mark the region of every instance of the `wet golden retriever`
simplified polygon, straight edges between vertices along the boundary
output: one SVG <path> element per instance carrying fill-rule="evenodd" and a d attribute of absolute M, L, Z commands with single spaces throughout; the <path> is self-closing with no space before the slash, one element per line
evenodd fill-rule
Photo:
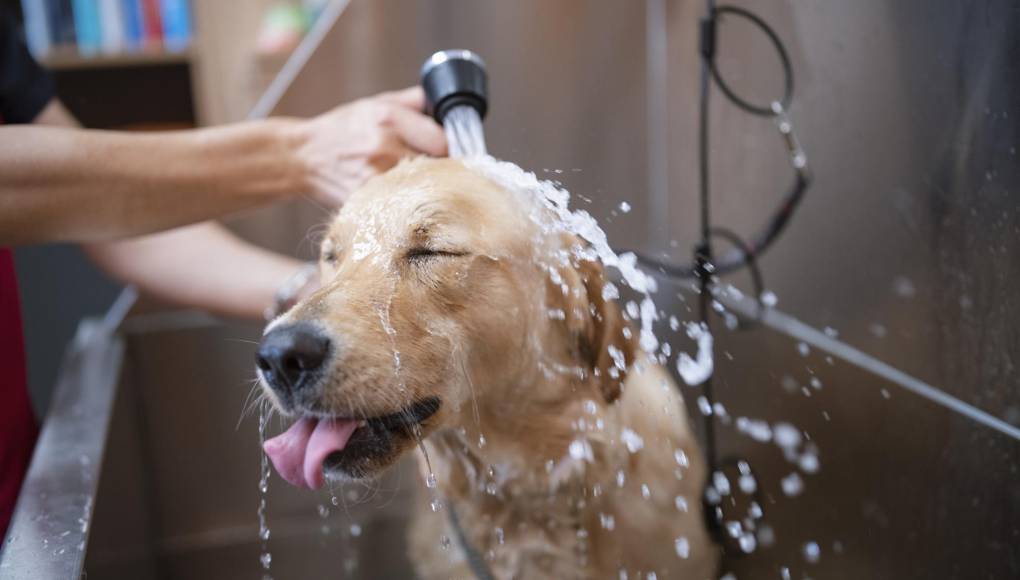
<path fill-rule="evenodd" d="M 280 412 L 298 419 L 288 431 L 264 444 L 279 473 L 293 484 L 315 488 L 330 480 L 371 478 L 425 441 L 430 467 L 419 454 L 426 483 L 410 532 L 411 558 L 421 578 L 468 578 L 489 574 L 497 578 L 712 578 L 718 558 L 704 528 L 700 498 L 705 475 L 700 453 L 689 430 L 683 403 L 669 374 L 645 358 L 611 294 L 607 292 L 600 263 L 578 257 L 579 239 L 548 227 L 542 204 L 498 184 L 480 167 L 455 160 L 416 159 L 370 181 L 352 197 L 333 222 L 321 247 L 321 289 L 270 325 L 258 350 L 257 367 L 264 389 Z"/>

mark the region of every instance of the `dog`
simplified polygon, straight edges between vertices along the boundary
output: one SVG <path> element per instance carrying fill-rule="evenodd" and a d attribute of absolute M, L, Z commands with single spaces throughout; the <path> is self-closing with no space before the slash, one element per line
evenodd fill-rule
<path fill-rule="evenodd" d="M 263 445 L 281 476 L 295 485 L 317 488 L 330 481 L 371 479 L 421 445 L 419 457 L 425 484 L 409 530 L 410 557 L 421 578 L 709 578 L 715 575 L 718 555 L 705 528 L 701 500 L 706 468 L 688 425 L 683 401 L 669 374 L 644 353 L 607 286 L 602 264 L 585 252 L 581 239 L 549 225 L 549 208 L 495 179 L 480 163 L 418 157 L 368 181 L 336 215 L 321 246 L 321 288 L 268 325 L 255 360 L 264 392 L 280 412 L 297 420 L 286 432 Z"/>

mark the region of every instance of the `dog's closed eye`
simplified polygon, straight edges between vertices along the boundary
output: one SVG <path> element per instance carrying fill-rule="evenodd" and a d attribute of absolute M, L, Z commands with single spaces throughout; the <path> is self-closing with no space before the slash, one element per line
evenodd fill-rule
<path fill-rule="evenodd" d="M 404 258 L 411 263 L 422 263 L 434 259 L 442 258 L 459 257 L 467 255 L 465 251 L 443 250 L 427 247 L 414 247 L 407 251 Z"/>

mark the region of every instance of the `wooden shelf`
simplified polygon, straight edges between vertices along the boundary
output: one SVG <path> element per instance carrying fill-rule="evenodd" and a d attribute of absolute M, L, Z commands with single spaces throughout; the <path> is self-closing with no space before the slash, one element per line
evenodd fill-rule
<path fill-rule="evenodd" d="M 144 49 L 114 53 L 97 53 L 93 55 L 81 55 L 74 46 L 63 46 L 54 48 L 41 59 L 41 65 L 50 70 L 67 70 L 97 68 L 119 68 L 153 66 L 161 66 L 181 64 L 190 64 L 196 52 L 194 45 L 180 51 L 169 51 L 162 48 Z"/>

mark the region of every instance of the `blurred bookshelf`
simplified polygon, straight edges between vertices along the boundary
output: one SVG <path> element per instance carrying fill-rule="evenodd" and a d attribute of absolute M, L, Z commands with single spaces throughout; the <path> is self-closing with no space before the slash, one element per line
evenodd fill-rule
<path fill-rule="evenodd" d="M 294 46 L 329 0 L 0 0 L 22 18 L 26 40 L 37 61 L 54 75 L 59 97 L 86 126 L 101 128 L 125 128 L 142 125 L 203 126 L 243 120 L 288 57 Z"/>

